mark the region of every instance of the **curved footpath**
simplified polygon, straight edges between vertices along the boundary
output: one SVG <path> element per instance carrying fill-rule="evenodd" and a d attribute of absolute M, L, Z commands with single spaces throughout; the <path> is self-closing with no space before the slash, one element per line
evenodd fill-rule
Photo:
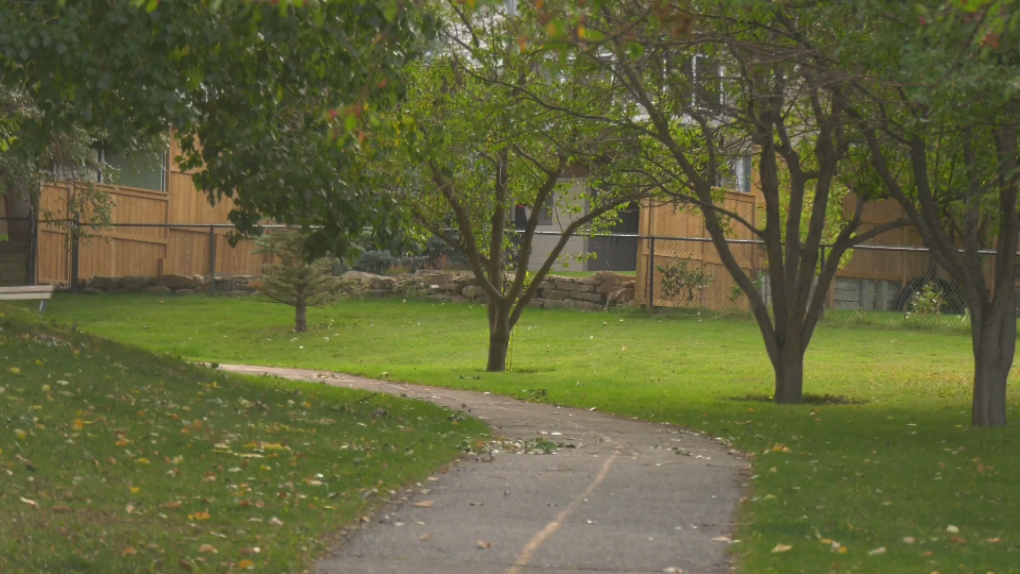
<path fill-rule="evenodd" d="M 520 441 L 542 439 L 563 445 L 551 456 L 502 454 L 466 458 L 401 501 L 383 510 L 374 522 L 352 532 L 347 541 L 312 569 L 317 574 L 556 574 L 656 573 L 713 574 L 731 571 L 727 547 L 741 493 L 742 471 L 748 467 L 745 459 L 722 444 L 672 426 L 630 420 L 589 411 L 524 402 L 497 395 L 389 382 L 319 371 L 220 364 L 222 370 L 246 374 L 262 374 L 399 395 L 434 403 L 486 421 L 496 435 Z"/>

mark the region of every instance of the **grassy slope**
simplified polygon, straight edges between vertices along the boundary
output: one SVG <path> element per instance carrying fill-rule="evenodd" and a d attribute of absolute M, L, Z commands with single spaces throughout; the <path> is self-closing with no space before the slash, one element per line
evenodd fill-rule
<path fill-rule="evenodd" d="M 744 507 L 736 546 L 745 572 L 1020 573 L 1020 502 L 1015 484 L 1020 471 L 1020 432 L 1017 428 L 986 430 L 968 428 L 970 366 L 969 339 L 962 335 L 820 327 L 805 365 L 809 393 L 837 394 L 868 402 L 862 405 L 781 407 L 732 399 L 750 394 L 767 394 L 772 377 L 756 327 L 752 323 L 692 317 L 666 319 L 622 314 L 586 314 L 562 310 L 528 310 L 515 334 L 512 373 L 484 374 L 485 318 L 480 307 L 389 301 L 354 302 L 309 312 L 312 331 L 299 337 L 288 332 L 289 310 L 257 301 L 195 298 L 166 299 L 165 305 L 150 297 L 62 297 L 52 303 L 51 316 L 76 321 L 84 330 L 197 359 L 335 369 L 374 377 L 386 372 L 394 379 L 536 397 L 527 390 L 548 389 L 548 401 L 691 426 L 733 439 L 737 447 L 756 453 L 753 500 Z M 1010 393 L 1010 415 L 1020 416 L 1020 394 L 1014 380 Z M 828 539 L 847 547 L 846 554 L 834 553 Z M 772 553 L 776 544 L 792 545 L 790 552 Z M 779 444 L 793 452 L 771 452 Z M 959 527 L 959 533 L 947 533 L 948 525 Z M 885 554 L 867 555 L 880 547 Z"/>
<path fill-rule="evenodd" d="M 322 553 L 328 536 L 355 520 L 375 499 L 361 495 L 376 487 L 384 498 L 387 490 L 418 479 L 454 458 L 462 441 L 485 431 L 477 421 L 451 422 L 447 411 L 425 404 L 378 395 L 359 403 L 368 393 L 268 379 L 244 380 L 85 335 L 45 328 L 11 310 L 0 324 L 0 573 L 226 572 L 249 568 L 257 572 L 301 572 L 312 558 Z"/>

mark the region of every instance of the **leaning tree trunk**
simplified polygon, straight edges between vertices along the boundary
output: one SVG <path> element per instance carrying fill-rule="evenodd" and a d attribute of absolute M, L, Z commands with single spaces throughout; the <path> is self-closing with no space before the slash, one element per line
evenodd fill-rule
<path fill-rule="evenodd" d="M 511 330 L 510 321 L 510 305 L 503 301 L 488 301 L 489 339 L 488 358 L 486 370 L 490 372 L 501 372 L 506 370 L 507 356 Z"/>
<path fill-rule="evenodd" d="M 804 350 L 792 343 L 788 342 L 779 346 L 778 356 L 773 362 L 775 377 L 774 400 L 777 404 L 801 404 L 803 397 L 803 372 Z"/>
<path fill-rule="evenodd" d="M 303 333 L 307 331 L 307 303 L 305 295 L 299 295 L 295 301 L 295 332 Z"/>
<path fill-rule="evenodd" d="M 972 328 L 972 344 L 975 363 L 972 406 L 972 425 L 987 427 L 1006 426 L 1007 382 L 1015 354 L 1017 332 L 1015 298 L 1012 292 L 1006 293 L 996 293 L 992 305 L 971 306 Z"/>

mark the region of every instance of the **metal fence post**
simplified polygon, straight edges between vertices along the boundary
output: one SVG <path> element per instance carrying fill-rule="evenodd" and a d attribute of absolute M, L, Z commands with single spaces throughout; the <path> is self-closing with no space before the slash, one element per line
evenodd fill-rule
<path fill-rule="evenodd" d="M 215 227 L 210 224 L 209 231 L 209 279 L 210 291 L 212 295 L 216 295 L 216 250 L 216 242 Z"/>
<path fill-rule="evenodd" d="M 648 269 L 649 279 L 648 287 L 649 293 L 649 309 L 654 310 L 654 287 L 655 265 L 655 238 L 654 236 L 650 238 L 650 256 Z"/>
<path fill-rule="evenodd" d="M 80 224 L 76 217 L 71 223 L 70 238 L 71 243 L 70 280 L 70 285 L 72 292 L 78 292 L 80 287 L 79 273 L 80 271 Z"/>

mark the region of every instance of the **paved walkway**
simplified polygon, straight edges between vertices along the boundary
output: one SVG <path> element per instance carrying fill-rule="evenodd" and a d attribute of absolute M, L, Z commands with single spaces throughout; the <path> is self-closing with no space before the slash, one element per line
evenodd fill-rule
<path fill-rule="evenodd" d="M 514 439 L 542 438 L 565 445 L 552 455 L 513 455 L 467 458 L 405 501 L 383 510 L 375 522 L 353 532 L 348 541 L 312 569 L 317 574 L 579 574 L 682 572 L 686 574 L 713 574 L 731 571 L 726 549 L 741 491 L 741 472 L 747 462 L 718 443 L 670 426 L 628 420 L 595 412 L 528 403 L 490 394 L 394 383 L 320 371 L 221 365 L 223 370 L 249 374 L 264 374 L 394 394 L 427 401 L 482 419 L 492 426 L 495 434 Z M 431 500 L 427 508 L 413 504 Z"/>

